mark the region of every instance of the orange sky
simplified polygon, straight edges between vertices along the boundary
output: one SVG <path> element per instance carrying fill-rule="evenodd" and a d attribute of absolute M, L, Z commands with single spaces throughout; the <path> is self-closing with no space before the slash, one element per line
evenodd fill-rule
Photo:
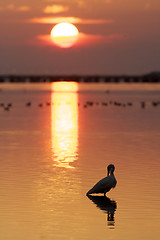
<path fill-rule="evenodd" d="M 22 0 L 5 0 L 0 5 L 0 49 L 1 55 L 0 74 L 97 74 L 139 74 L 154 71 L 160 71 L 160 30 L 159 26 L 160 20 L 160 0 L 79 0 Z M 62 17 L 66 21 L 74 23 L 81 33 L 79 40 L 72 48 L 66 49 L 60 49 L 48 40 L 49 35 L 52 28 Z"/>

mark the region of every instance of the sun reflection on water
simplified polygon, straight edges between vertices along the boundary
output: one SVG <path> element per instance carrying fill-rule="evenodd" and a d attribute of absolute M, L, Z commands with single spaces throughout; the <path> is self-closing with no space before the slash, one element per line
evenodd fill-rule
<path fill-rule="evenodd" d="M 53 90 L 51 98 L 52 98 L 51 117 L 51 123 L 52 145 L 54 165 L 58 167 L 73 168 L 73 162 L 77 160 L 78 135 L 78 112 L 77 105 L 78 107 L 77 99 L 77 95 L 78 83 L 66 82 L 57 82 L 52 84 L 52 90 Z"/>

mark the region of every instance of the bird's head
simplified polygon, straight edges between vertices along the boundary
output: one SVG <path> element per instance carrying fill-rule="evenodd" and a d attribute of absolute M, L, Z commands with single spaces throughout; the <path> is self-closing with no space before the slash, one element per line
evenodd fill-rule
<path fill-rule="evenodd" d="M 110 172 L 112 175 L 113 171 L 114 173 L 115 167 L 113 164 L 109 164 L 111 165 L 108 165 L 107 170 L 108 171 L 107 175 L 109 176 Z"/>

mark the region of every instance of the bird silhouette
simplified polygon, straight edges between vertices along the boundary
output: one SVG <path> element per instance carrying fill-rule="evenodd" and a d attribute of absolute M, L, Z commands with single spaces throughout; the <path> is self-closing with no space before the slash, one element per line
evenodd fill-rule
<path fill-rule="evenodd" d="M 105 197 L 105 194 L 111 190 L 111 188 L 114 188 L 116 186 L 117 182 L 113 172 L 114 172 L 115 168 L 116 167 L 112 164 L 110 164 L 109 166 L 108 164 L 107 171 L 107 177 L 106 177 L 102 179 L 93 186 L 93 188 L 92 188 L 88 191 L 86 195 L 89 196 L 87 195 L 98 193 L 103 193 Z"/>
<path fill-rule="evenodd" d="M 31 102 L 27 102 L 26 105 L 28 107 L 32 106 L 31 105 Z"/>

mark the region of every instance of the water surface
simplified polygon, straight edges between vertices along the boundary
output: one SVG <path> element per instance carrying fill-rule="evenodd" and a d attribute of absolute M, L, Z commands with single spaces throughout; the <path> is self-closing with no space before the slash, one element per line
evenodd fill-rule
<path fill-rule="evenodd" d="M 160 85 L 90 84 L 79 84 L 77 92 L 55 91 L 53 84 L 1 84 L 0 103 L 13 103 L 9 111 L 5 110 L 2 105 L 0 109 L 0 239 L 7 240 L 39 240 L 43 239 L 70 240 L 97 240 L 101 239 L 130 240 L 140 239 L 151 240 L 158 240 L 160 232 L 159 228 L 160 208 L 160 181 L 159 177 L 160 167 L 160 150 L 159 146 L 160 138 L 160 105 L 153 106 L 160 101 Z M 107 197 L 99 196 L 86 197 L 86 192 L 100 179 L 106 175 L 106 166 L 111 163 L 115 164 L 116 168 L 115 173 L 118 182 L 116 188 L 108 193 Z M 27 102 L 31 102 L 31 106 L 26 106 Z M 114 104 L 120 102 L 120 107 Z M 145 106 L 141 103 L 145 101 Z"/>

